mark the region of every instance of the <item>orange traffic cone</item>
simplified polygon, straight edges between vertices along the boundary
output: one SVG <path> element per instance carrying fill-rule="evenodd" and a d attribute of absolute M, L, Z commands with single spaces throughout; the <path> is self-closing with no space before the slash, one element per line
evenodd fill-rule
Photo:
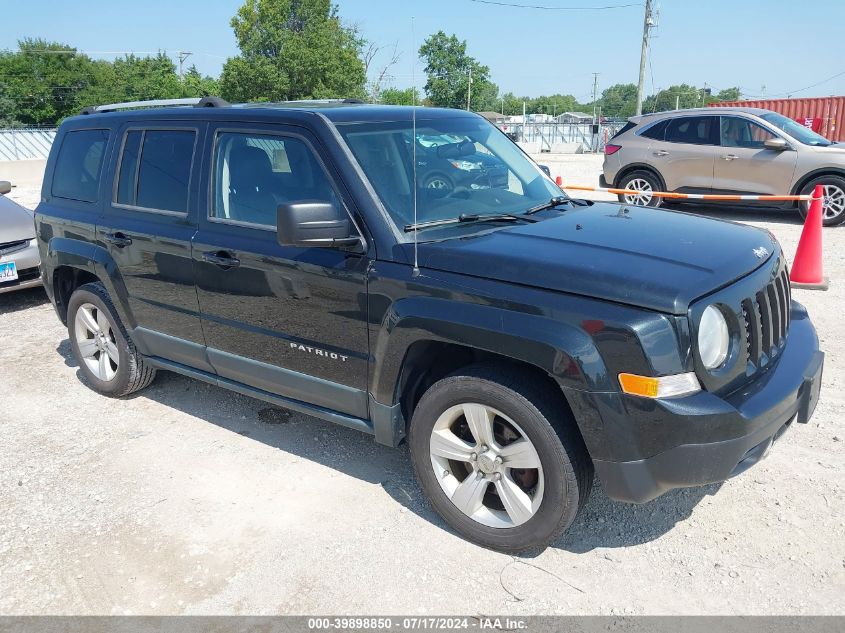
<path fill-rule="evenodd" d="M 795 288 L 828 290 L 828 279 L 823 276 L 822 245 L 823 185 L 817 185 L 814 190 L 812 200 L 808 214 L 806 218 L 793 263 L 790 275 L 791 286 Z"/>

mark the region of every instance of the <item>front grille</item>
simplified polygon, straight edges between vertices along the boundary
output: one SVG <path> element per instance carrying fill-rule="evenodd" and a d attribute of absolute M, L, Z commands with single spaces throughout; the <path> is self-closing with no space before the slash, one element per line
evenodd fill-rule
<path fill-rule="evenodd" d="M 2 256 L 16 252 L 25 248 L 30 240 L 18 240 L 20 241 L 9 242 L 0 244 L 0 256 Z"/>
<path fill-rule="evenodd" d="M 743 299 L 741 304 L 744 323 L 747 359 L 755 368 L 764 366 L 777 354 L 784 345 L 789 326 L 791 300 L 788 273 L 785 265 L 781 264 L 774 279 L 754 295 Z"/>

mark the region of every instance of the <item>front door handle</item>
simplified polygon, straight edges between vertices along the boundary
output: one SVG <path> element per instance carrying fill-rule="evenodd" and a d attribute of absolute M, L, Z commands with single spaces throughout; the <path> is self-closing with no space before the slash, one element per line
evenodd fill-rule
<path fill-rule="evenodd" d="M 669 155 L 669 152 L 665 150 L 659 150 L 655 152 L 652 155 L 660 157 Z"/>
<path fill-rule="evenodd" d="M 734 160 L 738 158 L 738 156 L 734 154 L 729 154 L 727 155 L 722 155 L 721 157 L 723 160 L 730 161 Z"/>
<path fill-rule="evenodd" d="M 118 231 L 119 232 L 111 232 L 103 234 L 103 239 L 107 242 L 119 248 L 123 248 L 132 244 L 132 239 L 123 233 Z"/>
<path fill-rule="evenodd" d="M 219 266 L 220 268 L 227 269 L 238 267 L 240 265 L 240 261 L 232 252 L 223 250 L 213 251 L 203 252 L 202 257 L 203 261 Z"/>

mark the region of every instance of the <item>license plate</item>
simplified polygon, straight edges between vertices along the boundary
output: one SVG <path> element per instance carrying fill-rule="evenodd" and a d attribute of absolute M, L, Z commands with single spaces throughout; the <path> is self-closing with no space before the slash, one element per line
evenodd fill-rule
<path fill-rule="evenodd" d="M 18 279 L 18 275 L 15 262 L 9 262 L 5 263 L 0 263 L 0 283 L 6 282 L 13 281 Z"/>

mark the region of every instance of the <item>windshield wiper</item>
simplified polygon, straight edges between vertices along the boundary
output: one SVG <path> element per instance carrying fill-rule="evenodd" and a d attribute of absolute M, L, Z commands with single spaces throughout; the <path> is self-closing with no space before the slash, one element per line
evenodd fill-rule
<path fill-rule="evenodd" d="M 565 196 L 556 196 L 551 198 L 548 202 L 543 203 L 530 208 L 523 215 L 531 215 L 541 211 L 553 208 L 563 204 L 567 204 L 572 200 Z"/>
<path fill-rule="evenodd" d="M 499 221 L 504 221 L 508 222 L 517 221 L 526 221 L 526 218 L 518 215 L 508 214 L 489 214 L 485 215 L 477 214 L 462 214 L 452 218 L 433 220 L 419 223 L 406 225 L 403 231 L 410 232 L 426 228 L 461 223 Z"/>

